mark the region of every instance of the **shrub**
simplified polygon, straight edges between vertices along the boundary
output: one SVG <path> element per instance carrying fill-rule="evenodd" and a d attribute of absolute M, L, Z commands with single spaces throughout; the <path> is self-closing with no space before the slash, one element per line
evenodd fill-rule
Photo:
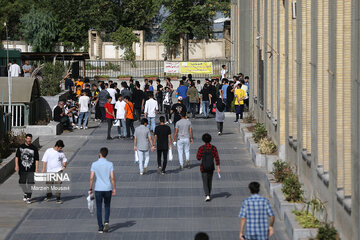
<path fill-rule="evenodd" d="M 261 139 L 260 138 L 259 145 L 260 153 L 263 154 L 272 154 L 277 151 L 277 147 L 269 138 L 265 137 Z"/>
<path fill-rule="evenodd" d="M 291 169 L 290 164 L 284 161 L 278 160 L 277 161 L 273 163 L 273 171 L 271 172 L 274 177 L 276 181 L 277 182 L 282 183 L 288 175 L 292 173 Z"/>
<path fill-rule="evenodd" d="M 129 75 L 118 75 L 117 78 L 130 78 L 133 76 Z"/>
<path fill-rule="evenodd" d="M 97 75 L 95 76 L 93 77 L 95 78 L 109 78 L 109 75 Z"/>
<path fill-rule="evenodd" d="M 255 126 L 253 136 L 255 142 L 258 143 L 260 140 L 261 139 L 267 136 L 267 131 L 264 124 L 258 123 Z"/>
<path fill-rule="evenodd" d="M 316 235 L 316 239 L 321 240 L 337 240 L 338 238 L 338 233 L 336 229 L 332 226 L 330 224 L 326 223 L 326 224 L 320 227 L 319 226 L 317 237 Z"/>
<path fill-rule="evenodd" d="M 45 63 L 43 68 L 42 71 L 42 76 L 43 80 L 41 82 L 41 95 L 44 96 L 52 96 L 56 95 L 61 92 L 60 83 L 61 79 L 62 80 L 65 73 L 65 68 L 63 64 L 59 62 L 56 62 L 55 65 L 51 63 L 47 62 L 48 63 Z"/>
<path fill-rule="evenodd" d="M 148 75 L 144 75 L 144 78 L 155 78 L 156 77 L 157 79 L 158 75 L 154 74 L 150 74 Z"/>
<path fill-rule="evenodd" d="M 305 210 L 298 211 L 296 210 L 291 211 L 296 215 L 296 219 L 302 228 L 320 228 L 321 226 L 321 224 L 319 220 L 311 213 Z"/>
<path fill-rule="evenodd" d="M 10 131 L 9 133 L 8 131 L 9 141 L 10 148 L 17 148 L 22 144 L 24 143 L 26 135 L 26 133 L 22 131 L 23 132 L 21 132 L 17 135 L 16 135 L 12 132 Z"/>
<path fill-rule="evenodd" d="M 9 133 L 5 133 L 1 138 L 0 143 L 0 159 L 4 159 L 8 157 L 11 153 L 10 146 L 10 135 Z"/>
<path fill-rule="evenodd" d="M 121 71 L 121 69 L 119 65 L 117 64 L 115 64 L 111 62 L 107 62 L 104 68 L 106 70 Z"/>
<path fill-rule="evenodd" d="M 292 202 L 302 202 L 303 200 L 303 194 L 304 192 L 296 174 L 292 173 L 288 175 L 283 182 L 282 192 L 283 192 L 287 201 Z"/>
<path fill-rule="evenodd" d="M 243 122 L 246 123 L 254 123 L 256 120 L 253 114 L 251 113 L 249 114 L 248 115 L 248 116 L 244 118 Z"/>

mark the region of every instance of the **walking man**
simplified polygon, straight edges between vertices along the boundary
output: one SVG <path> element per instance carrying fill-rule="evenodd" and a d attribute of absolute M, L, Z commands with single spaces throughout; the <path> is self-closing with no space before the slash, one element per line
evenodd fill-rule
<path fill-rule="evenodd" d="M 178 98 L 178 103 L 172 105 L 170 113 L 170 115 L 174 113 L 174 120 L 173 118 L 174 127 L 175 129 L 176 124 L 181 118 L 181 113 L 184 112 L 186 113 L 187 110 L 185 105 L 183 103 L 183 99 L 180 95 Z"/>
<path fill-rule="evenodd" d="M 202 106 L 203 110 L 204 118 L 208 118 L 209 112 L 209 108 L 212 96 L 211 94 L 210 81 L 208 80 L 206 80 L 206 83 L 205 83 L 201 92 L 202 100 Z"/>
<path fill-rule="evenodd" d="M 81 95 L 82 95 L 79 99 L 79 115 L 78 124 L 77 128 L 80 129 L 85 128 L 83 129 L 87 129 L 87 124 L 89 115 L 89 111 L 90 97 L 86 95 L 85 90 L 81 90 Z M 81 125 L 82 121 L 84 118 L 84 122 L 82 127 Z"/>
<path fill-rule="evenodd" d="M 137 151 L 139 160 L 139 165 L 140 175 L 147 173 L 147 169 L 149 161 L 149 158 L 150 148 L 153 152 L 155 148 L 150 132 L 151 131 L 147 128 L 148 120 L 144 117 L 141 121 L 141 125 L 139 126 L 135 129 L 134 140 L 134 151 Z M 145 156 L 145 163 L 143 163 L 144 159 Z"/>
<path fill-rule="evenodd" d="M 98 104 L 101 114 L 101 119 L 103 123 L 106 119 L 106 116 L 105 107 L 104 107 L 107 102 L 108 98 L 110 95 L 108 91 L 105 88 L 101 90 L 98 95 Z"/>
<path fill-rule="evenodd" d="M 107 140 L 112 140 L 111 134 L 111 130 L 115 116 L 114 111 L 114 107 L 112 103 L 112 98 L 110 95 L 108 98 L 108 101 L 104 106 L 106 114 L 107 123 L 108 127 L 107 136 Z"/>
<path fill-rule="evenodd" d="M 25 143 L 20 145 L 16 152 L 15 165 L 15 171 L 19 173 L 19 183 L 22 189 L 24 194 L 23 199 L 27 204 L 31 204 L 31 200 L 32 192 L 31 187 L 34 183 L 34 173 L 38 172 L 39 159 L 39 155 L 38 150 L 32 143 L 32 134 L 26 134 Z"/>
<path fill-rule="evenodd" d="M 111 201 L 111 197 L 116 195 L 116 190 L 115 179 L 114 174 L 113 163 L 107 160 L 106 157 L 108 154 L 108 149 L 104 147 L 100 149 L 99 155 L 99 159 L 92 163 L 91 167 L 89 189 L 91 195 L 93 191 L 92 185 L 93 187 L 94 176 L 96 177 L 95 188 L 94 187 L 95 192 L 96 206 L 97 211 L 98 231 L 99 233 L 108 232 L 109 228 L 110 206 Z M 104 225 L 102 219 L 102 203 L 104 201 L 105 214 Z"/>
<path fill-rule="evenodd" d="M 176 140 L 178 140 L 177 144 L 179 145 L 177 147 L 178 151 L 180 167 L 180 170 L 183 170 L 184 166 L 183 157 L 184 150 L 185 151 L 186 165 L 187 168 L 190 168 L 190 159 L 189 161 L 190 153 L 190 144 L 193 144 L 193 135 L 192 126 L 190 120 L 186 119 L 186 112 L 182 111 L 184 112 L 181 112 L 181 120 L 179 120 L 176 124 L 175 131 L 173 139 L 174 145 L 176 144 Z"/>
<path fill-rule="evenodd" d="M 115 105 L 116 113 L 116 121 L 119 121 L 119 125 L 117 127 L 118 133 L 118 137 L 121 138 L 125 138 L 127 134 L 125 120 L 125 108 L 126 104 L 125 101 L 122 100 L 122 96 L 120 93 L 118 96 L 118 100 Z M 123 126 L 123 134 L 121 134 L 121 129 Z"/>
<path fill-rule="evenodd" d="M 249 185 L 249 190 L 252 195 L 248 198 L 244 200 L 241 209 L 239 216 L 241 219 L 240 232 L 239 236 L 240 240 L 246 240 L 244 239 L 255 240 L 266 240 L 273 235 L 274 232 L 273 227 L 275 219 L 273 211 L 270 205 L 269 200 L 259 195 L 260 188 L 260 184 L 257 182 L 251 182 Z M 244 227 L 246 223 L 246 233 L 244 236 Z M 268 219 L 268 218 L 270 218 L 270 224 Z"/>
<path fill-rule="evenodd" d="M 46 150 L 42 159 L 43 164 L 42 169 L 42 173 L 61 173 L 66 169 L 67 159 L 63 151 L 62 150 L 65 146 L 62 140 L 58 140 L 53 148 L 49 148 Z M 44 200 L 45 201 L 49 201 L 52 197 L 52 195 L 51 186 L 55 185 L 55 186 L 59 187 L 61 183 L 61 181 L 57 181 L 51 180 L 53 181 L 47 181 L 46 183 L 48 187 L 48 191 Z M 60 191 L 56 191 L 56 203 L 61 204 L 63 203 L 60 198 L 61 196 Z"/>
<path fill-rule="evenodd" d="M 212 181 L 213 177 L 213 173 L 215 169 L 214 163 L 214 159 L 216 161 L 217 171 L 219 175 L 220 173 L 220 160 L 218 154 L 217 148 L 214 146 L 210 144 L 212 138 L 210 134 L 206 133 L 202 136 L 202 140 L 204 141 L 205 145 L 199 147 L 197 154 L 197 160 L 201 160 L 200 169 L 202 177 L 204 191 L 205 193 L 205 201 L 207 202 L 211 200 Z"/>
<path fill-rule="evenodd" d="M 166 124 L 171 123 L 171 114 L 170 114 L 172 103 L 172 93 L 169 87 L 165 87 L 165 95 L 163 103 L 164 105 L 164 109 L 166 121 Z"/>
<path fill-rule="evenodd" d="M 130 102 L 130 97 L 125 95 L 124 100 L 126 104 L 125 107 L 125 118 L 127 134 L 127 138 L 128 138 L 132 139 L 135 131 L 133 124 L 134 122 L 134 107 L 132 102 Z"/>
<path fill-rule="evenodd" d="M 196 88 L 194 83 L 192 82 L 188 91 L 187 90 L 187 95 L 190 105 L 190 111 L 192 114 L 192 118 L 195 118 L 197 103 L 198 105 L 199 99 L 198 92 Z"/>
<path fill-rule="evenodd" d="M 165 171 L 167 163 L 168 152 L 171 147 L 171 130 L 169 126 L 165 125 L 165 117 L 161 115 L 160 120 L 160 125 L 155 128 L 155 132 L 154 141 L 157 145 L 157 153 L 158 169 L 158 173 L 162 172 L 160 173 L 165 176 Z M 163 163 L 161 166 L 161 157 L 163 154 Z"/>
<path fill-rule="evenodd" d="M 147 118 L 147 119 L 149 123 L 148 128 L 149 128 L 151 132 L 153 132 L 155 131 L 156 119 L 156 114 L 158 110 L 158 103 L 155 99 L 154 101 L 154 97 L 153 93 L 150 92 L 148 95 L 149 95 L 149 100 L 146 101 L 144 111 L 144 117 Z"/>

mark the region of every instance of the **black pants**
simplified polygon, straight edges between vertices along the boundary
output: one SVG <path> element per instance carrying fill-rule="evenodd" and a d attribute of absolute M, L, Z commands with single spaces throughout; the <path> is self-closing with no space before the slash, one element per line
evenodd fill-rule
<path fill-rule="evenodd" d="M 134 121 L 135 120 L 131 119 L 127 118 L 126 121 L 127 136 L 129 139 L 129 137 L 134 135 L 135 130 L 133 125 Z M 133 134 L 130 134 L 130 130 L 132 133 Z"/>
<path fill-rule="evenodd" d="M 240 104 L 242 105 L 235 105 L 236 115 L 236 122 L 239 118 L 239 114 L 240 115 L 240 119 L 243 119 L 244 105 L 245 104 Z"/>
<path fill-rule="evenodd" d="M 233 100 L 233 98 L 229 98 L 228 96 L 226 106 L 226 112 L 227 112 L 231 111 L 231 107 Z"/>
<path fill-rule="evenodd" d="M 192 113 L 192 117 L 195 118 L 196 111 L 197 103 L 190 103 L 190 112 Z"/>
<path fill-rule="evenodd" d="M 31 186 L 33 186 L 35 182 L 34 181 L 34 172 L 20 172 L 19 170 L 19 183 L 24 193 L 24 197 L 26 195 L 27 198 L 31 198 L 32 193 Z"/>
<path fill-rule="evenodd" d="M 111 129 L 113 124 L 113 120 L 115 119 L 111 119 L 107 118 L 108 129 L 107 134 L 107 138 L 111 138 Z"/>
<path fill-rule="evenodd" d="M 136 118 L 136 119 L 140 121 L 141 119 L 141 108 L 135 108 L 135 113 L 134 111 Z"/>
<path fill-rule="evenodd" d="M 158 167 L 162 166 L 162 172 L 166 172 L 165 171 L 167 165 L 167 162 L 168 150 L 157 150 L 157 155 Z M 161 166 L 161 157 L 163 154 L 163 163 Z"/>
<path fill-rule="evenodd" d="M 163 98 L 161 97 L 157 97 L 158 108 L 159 112 L 162 112 L 163 110 L 163 106 L 162 108 L 163 104 Z"/>
<path fill-rule="evenodd" d="M 244 104 L 246 107 L 248 111 L 249 108 L 249 97 L 248 99 L 244 99 Z"/>
<path fill-rule="evenodd" d="M 97 103 L 95 107 L 95 119 L 102 119 L 102 115 L 100 110 L 99 103 Z"/>
<path fill-rule="evenodd" d="M 169 105 L 164 105 L 165 114 L 165 118 L 167 122 L 168 122 L 171 117 L 170 114 L 171 106 Z"/>
<path fill-rule="evenodd" d="M 203 172 L 201 173 L 203 182 L 203 185 L 205 196 L 210 196 L 212 187 L 213 171 L 209 172 Z"/>
<path fill-rule="evenodd" d="M 218 132 L 222 133 L 223 129 L 223 122 L 217 122 L 217 126 Z"/>
<path fill-rule="evenodd" d="M 104 121 L 106 120 L 106 115 L 105 108 L 103 107 L 98 107 L 100 108 L 101 116 L 101 120 Z"/>

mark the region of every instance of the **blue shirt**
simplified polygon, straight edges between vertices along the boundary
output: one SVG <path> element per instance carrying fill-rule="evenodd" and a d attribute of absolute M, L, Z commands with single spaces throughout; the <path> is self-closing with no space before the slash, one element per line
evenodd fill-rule
<path fill-rule="evenodd" d="M 113 163 L 104 158 L 99 158 L 98 160 L 92 163 L 91 168 L 91 172 L 94 172 L 96 177 L 96 181 L 94 190 L 97 191 L 111 191 L 112 187 L 110 175 L 111 171 L 113 171 Z"/>
<path fill-rule="evenodd" d="M 222 89 L 223 94 L 223 98 L 226 99 L 227 99 L 227 89 L 229 85 L 227 84 L 228 85 L 223 85 L 221 91 Z"/>
<path fill-rule="evenodd" d="M 155 91 L 154 90 L 153 86 L 151 85 L 150 84 L 149 91 L 151 92 Z"/>
<path fill-rule="evenodd" d="M 187 92 L 188 88 L 186 86 L 182 85 L 178 87 L 177 90 L 178 95 L 182 97 L 183 99 L 187 98 Z"/>
<path fill-rule="evenodd" d="M 264 198 L 257 194 L 255 194 L 250 197 L 244 200 L 241 209 L 239 216 L 241 218 L 246 218 L 246 231 L 245 238 L 250 239 L 265 240 L 269 238 L 268 235 L 268 231 L 269 227 L 268 222 L 268 217 L 275 216 L 268 200 L 268 199 Z"/>

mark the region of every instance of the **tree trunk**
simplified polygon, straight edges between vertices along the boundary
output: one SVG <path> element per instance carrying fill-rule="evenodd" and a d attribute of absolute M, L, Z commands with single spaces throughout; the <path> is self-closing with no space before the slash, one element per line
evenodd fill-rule
<path fill-rule="evenodd" d="M 189 43 L 188 34 L 184 34 L 184 44 L 183 48 L 184 52 L 183 51 L 184 61 L 188 61 L 189 59 L 189 46 L 188 48 L 189 44 L 188 46 Z"/>

